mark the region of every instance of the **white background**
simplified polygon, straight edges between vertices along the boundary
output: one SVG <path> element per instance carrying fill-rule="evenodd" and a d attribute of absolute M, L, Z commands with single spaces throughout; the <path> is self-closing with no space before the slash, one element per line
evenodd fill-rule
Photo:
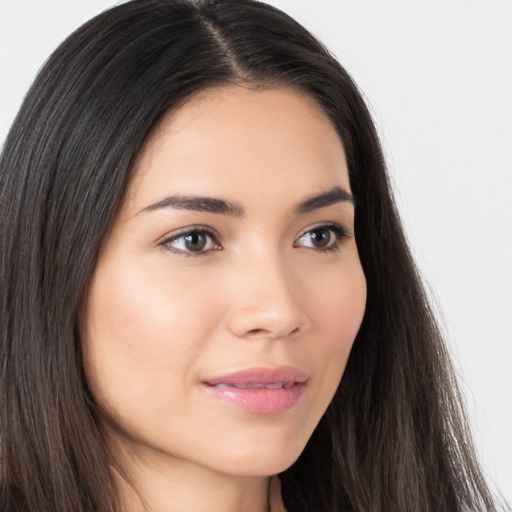
<path fill-rule="evenodd" d="M 293 15 L 323 41 L 349 71 L 364 92 L 379 127 L 404 224 L 415 255 L 436 304 L 465 391 L 471 424 L 485 470 L 508 499 L 512 502 L 512 0 L 274 0 L 270 2 Z M 115 3 L 111 0 L 0 0 L 0 144 L 5 138 L 7 130 L 39 66 L 64 37 L 90 17 Z"/>

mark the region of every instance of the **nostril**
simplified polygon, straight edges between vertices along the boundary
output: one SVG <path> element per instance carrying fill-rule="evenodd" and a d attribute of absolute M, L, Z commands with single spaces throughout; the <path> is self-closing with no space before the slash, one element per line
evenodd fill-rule
<path fill-rule="evenodd" d="M 250 336 L 256 336 L 261 334 L 265 332 L 263 329 L 254 329 L 249 331 L 246 333 Z"/>
<path fill-rule="evenodd" d="M 300 328 L 301 327 L 297 327 L 291 331 L 283 336 L 281 336 L 274 334 L 270 331 L 265 329 L 254 329 L 247 331 L 246 336 L 250 338 L 256 338 L 260 337 L 265 336 L 275 339 L 282 337 L 287 337 L 292 336 L 299 332 Z"/>
<path fill-rule="evenodd" d="M 228 315 L 227 321 L 229 330 L 238 337 L 255 340 L 261 338 L 276 339 L 288 339 L 295 338 L 301 333 L 308 329 L 310 324 L 308 317 L 300 307 L 290 302 L 289 304 L 281 304 L 278 308 L 271 305 L 260 306 L 256 305 L 243 307 L 238 307 Z"/>

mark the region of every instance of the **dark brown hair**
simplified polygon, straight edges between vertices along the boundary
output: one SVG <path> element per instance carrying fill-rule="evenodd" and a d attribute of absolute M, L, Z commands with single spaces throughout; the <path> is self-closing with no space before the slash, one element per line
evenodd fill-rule
<path fill-rule="evenodd" d="M 137 152 L 161 117 L 200 90 L 236 83 L 265 88 L 286 86 L 310 95 L 328 116 L 345 146 L 352 191 L 357 199 L 355 227 L 358 247 L 368 286 L 367 308 L 341 383 L 332 402 L 298 461 L 281 475 L 285 503 L 289 511 L 484 511 L 499 507 L 485 483 L 475 458 L 451 365 L 409 251 L 392 198 L 377 135 L 365 103 L 347 72 L 312 35 L 288 16 L 273 7 L 249 0 L 136 0 L 118 6 L 94 18 L 69 37 L 48 60 L 27 95 L 5 143 L 0 162 L 0 362 L 0 473 L 5 511 L 22 505 L 33 512 L 83 512 L 120 510 L 111 474 L 113 463 L 96 422 L 94 404 L 83 373 L 78 318 L 102 242 L 119 207 Z"/>

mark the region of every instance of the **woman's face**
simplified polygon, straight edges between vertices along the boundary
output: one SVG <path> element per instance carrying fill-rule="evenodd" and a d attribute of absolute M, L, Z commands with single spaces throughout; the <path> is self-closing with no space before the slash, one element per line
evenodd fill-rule
<path fill-rule="evenodd" d="M 84 350 L 86 371 L 93 395 L 109 421 L 102 422 L 111 440 L 142 459 L 192 464 L 226 474 L 257 476 L 275 474 L 290 466 L 300 454 L 336 391 L 365 309 L 366 287 L 354 236 L 354 209 L 343 147 L 331 124 L 310 99 L 289 90 L 252 90 L 236 86 L 206 91 L 166 116 L 139 154 L 126 198 L 105 243 L 91 283 L 85 320 Z"/>

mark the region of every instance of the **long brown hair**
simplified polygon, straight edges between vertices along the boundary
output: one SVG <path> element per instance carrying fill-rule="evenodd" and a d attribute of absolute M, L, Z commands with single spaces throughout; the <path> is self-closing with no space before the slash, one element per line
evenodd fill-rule
<path fill-rule="evenodd" d="M 289 511 L 480 511 L 497 509 L 498 504 L 485 483 L 475 457 L 450 361 L 409 251 L 393 201 L 378 138 L 365 102 L 347 72 L 311 34 L 280 10 L 249 0 L 136 0 L 118 6 L 94 18 L 69 37 L 49 59 L 27 95 L 5 143 L 0 162 L 0 362 L 0 475 L 5 509 L 11 511 L 22 505 L 34 512 L 65 512 L 118 511 L 119 505 L 111 474 L 113 463 L 95 419 L 96 410 L 83 373 L 78 318 L 103 239 L 117 211 L 139 149 L 160 118 L 199 90 L 240 82 L 263 88 L 286 86 L 308 94 L 327 114 L 345 146 L 352 191 L 357 199 L 355 229 L 359 252 L 368 285 L 367 309 L 341 383 L 332 402 L 298 461 L 281 475 L 284 499 Z"/>

